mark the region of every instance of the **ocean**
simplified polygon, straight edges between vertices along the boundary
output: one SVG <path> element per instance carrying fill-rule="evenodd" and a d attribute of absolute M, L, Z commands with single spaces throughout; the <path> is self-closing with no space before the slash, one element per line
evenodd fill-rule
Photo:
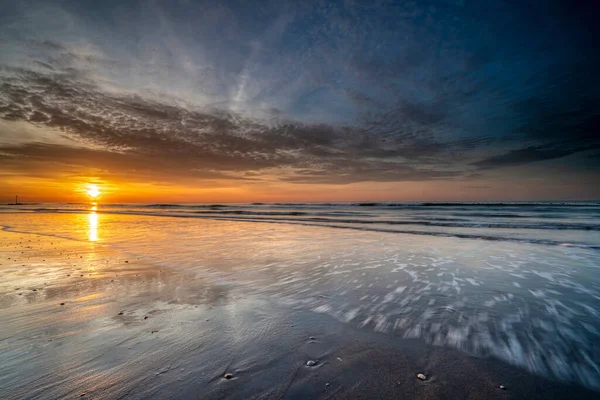
<path fill-rule="evenodd" d="M 291 310 L 327 315 L 357 329 L 387 334 L 400 339 L 412 339 L 436 346 L 452 348 L 477 357 L 498 359 L 549 379 L 574 383 L 595 390 L 600 389 L 600 202 L 540 203 L 358 203 L 148 204 L 98 204 L 93 210 L 89 204 L 40 204 L 0 206 L 0 224 L 5 232 L 40 235 L 108 247 L 140 262 L 184 274 L 190 282 L 203 282 L 179 288 L 178 299 L 201 299 L 218 304 L 232 298 L 256 296 Z"/>
<path fill-rule="evenodd" d="M 319 226 L 379 232 L 452 237 L 470 239 L 507 241 L 600 249 L 600 202 L 551 202 L 471 203 L 268 203 L 220 204 L 98 204 L 98 212 L 107 213 L 218 219 L 223 220 Z M 0 212 L 77 213 L 90 211 L 90 205 L 81 203 L 44 203 L 17 206 L 11 205 L 0 205 Z"/>

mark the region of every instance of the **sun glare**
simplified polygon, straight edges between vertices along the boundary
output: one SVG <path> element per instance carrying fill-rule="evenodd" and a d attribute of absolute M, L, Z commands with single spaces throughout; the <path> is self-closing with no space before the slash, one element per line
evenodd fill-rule
<path fill-rule="evenodd" d="M 91 198 L 96 198 L 99 194 L 100 196 L 100 192 L 97 186 L 98 185 L 90 184 L 87 189 L 86 192 Z"/>

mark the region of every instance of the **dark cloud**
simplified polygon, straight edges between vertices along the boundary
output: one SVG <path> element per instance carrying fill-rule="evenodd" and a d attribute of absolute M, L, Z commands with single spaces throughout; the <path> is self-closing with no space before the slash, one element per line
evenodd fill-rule
<path fill-rule="evenodd" d="M 472 164 L 482 169 L 491 169 L 496 168 L 522 165 L 534 162 L 556 159 L 568 156 L 572 154 L 595 149 L 600 148 L 600 140 L 584 145 L 573 145 L 570 143 L 558 143 L 542 146 L 532 146 L 525 148 L 511 151 L 507 153 L 481 160 Z"/>
<path fill-rule="evenodd" d="M 65 47 L 61 44 L 57 42 L 50 40 L 45 40 L 41 41 L 37 40 L 27 40 L 26 42 L 28 46 L 36 48 L 44 48 L 46 49 L 58 51 L 65 50 Z"/>
<path fill-rule="evenodd" d="M 344 91 L 344 95 L 353 103 L 358 107 L 379 107 L 382 106 L 373 99 L 367 95 L 363 93 L 354 90 L 350 88 L 346 88 Z"/>
<path fill-rule="evenodd" d="M 155 171 L 161 175 L 169 172 L 202 177 L 206 171 L 221 171 L 221 175 L 210 172 L 211 177 L 231 178 L 228 172 L 234 173 L 274 168 L 294 168 L 300 171 L 281 179 L 292 182 L 345 183 L 367 181 L 429 180 L 458 175 L 454 172 L 436 171 L 435 166 L 412 166 L 409 161 L 439 154 L 443 145 L 424 138 L 405 136 L 386 141 L 359 128 L 289 122 L 273 126 L 249 119 L 228 111 L 181 107 L 134 95 L 105 93 L 88 80 L 69 73 L 44 73 L 17 69 L 1 79 L 0 86 L 4 94 L 0 99 L 0 117 L 8 120 L 29 122 L 40 127 L 57 129 L 74 139 L 83 140 L 105 150 L 85 150 L 55 146 L 33 145 L 15 148 L 3 147 L 4 154 L 17 155 L 32 162 L 69 160 L 71 164 L 111 166 L 120 170 Z"/>
<path fill-rule="evenodd" d="M 382 162 L 358 166 L 354 165 L 345 165 L 341 162 L 335 162 L 326 165 L 326 169 L 320 170 L 298 170 L 295 174 L 283 177 L 283 181 L 298 183 L 323 183 L 344 184 L 369 181 L 388 182 L 398 182 L 402 181 L 407 182 L 426 181 L 438 179 L 451 178 L 461 174 L 456 172 L 440 171 L 421 169 L 408 166 Z"/>
<path fill-rule="evenodd" d="M 145 155 L 125 152 L 119 152 L 62 145 L 40 144 L 30 144 L 22 146 L 5 146 L 0 148 L 0 162 L 5 167 L 5 172 L 16 171 L 20 174 L 39 178 L 78 174 L 91 170 L 99 177 L 109 178 L 115 176 L 133 181 L 170 183 L 177 182 L 190 182 L 190 180 L 208 181 L 217 180 L 249 180 L 251 178 L 237 174 L 207 169 L 201 170 L 194 169 L 194 165 L 187 159 L 169 159 L 165 157 L 150 158 Z"/>
<path fill-rule="evenodd" d="M 454 160 L 495 141 L 489 137 L 462 139 L 451 142 L 439 142 L 431 131 L 448 117 L 440 105 L 417 105 L 404 102 L 396 108 L 396 115 L 387 114 L 380 116 L 382 122 L 366 126 L 337 126 L 326 124 L 305 124 L 289 121 L 272 126 L 228 111 L 179 106 L 136 95 L 107 93 L 79 73 L 45 73 L 28 70 L 11 70 L 0 81 L 0 118 L 13 121 L 26 121 L 38 126 L 56 129 L 77 140 L 84 140 L 105 150 L 98 150 L 34 145 L 16 148 L 2 147 L 3 154 L 22 157 L 30 162 L 60 162 L 68 159 L 70 164 L 93 165 L 125 171 L 142 171 L 147 175 L 176 174 L 200 178 L 243 179 L 239 173 L 291 167 L 293 172 L 280 175 L 282 181 L 304 183 L 330 183 L 341 184 L 365 181 L 421 181 L 467 176 L 473 179 L 477 174 L 468 174 L 468 165 L 461 166 Z M 593 141 L 585 145 L 570 143 L 532 146 L 472 162 L 471 167 L 487 169 L 518 165 L 558 158 L 598 147 Z M 358 101 L 369 103 L 368 99 L 352 93 Z M 393 131 L 390 135 L 383 134 L 387 128 Z"/>
<path fill-rule="evenodd" d="M 49 1 L 45 13 L 31 13 L 31 7 L 14 5 L 0 30 L 0 118 L 5 121 L 24 122 L 41 130 L 60 133 L 61 143 L 10 143 L 10 134 L 0 132 L 1 167 L 32 170 L 56 164 L 67 170 L 80 166 L 118 171 L 122 175 L 142 174 L 147 179 L 167 179 L 171 176 L 205 179 L 270 179 L 301 183 L 334 183 L 450 180 L 468 181 L 486 178 L 478 172 L 559 159 L 599 148 L 600 97 L 599 53 L 590 33 L 598 30 L 588 12 L 561 2 L 478 2 L 467 5 L 457 2 L 432 3 L 380 1 L 375 7 L 367 2 L 288 3 L 268 2 L 250 6 L 225 2 L 176 2 L 167 8 L 155 2 L 116 8 L 116 2 Z"/>

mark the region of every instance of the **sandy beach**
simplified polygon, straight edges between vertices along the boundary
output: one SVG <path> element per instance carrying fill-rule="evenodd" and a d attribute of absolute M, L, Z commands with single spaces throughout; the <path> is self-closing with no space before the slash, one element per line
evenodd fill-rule
<path fill-rule="evenodd" d="M 0 283 L 0 391 L 5 399 L 92 398 L 96 399 L 141 398 L 290 398 L 295 399 L 312 398 L 525 399 L 592 398 L 598 394 L 582 386 L 548 379 L 491 357 L 477 356 L 445 346 L 434 346 L 416 338 L 400 337 L 390 329 L 374 329 L 370 325 L 346 323 L 324 311 L 334 296 L 344 296 L 329 283 L 330 293 L 304 292 L 306 307 L 294 302 L 288 292 L 291 287 L 277 287 L 282 278 L 261 276 L 257 258 L 239 259 L 239 254 L 227 252 L 227 245 L 190 262 L 190 266 L 168 265 L 172 255 L 138 248 L 135 239 L 150 231 L 163 236 L 170 233 L 153 230 L 154 217 L 87 214 L 2 215 L 7 227 L 0 233 L 0 267 L 3 279 Z M 216 221 L 199 225 L 198 230 L 226 229 L 225 236 L 233 232 L 278 235 L 290 234 L 267 224 Z M 277 252 L 283 265 L 292 255 L 293 245 L 274 242 L 262 242 L 255 237 L 254 245 L 273 264 L 272 252 Z M 295 231 L 296 235 L 323 234 L 304 227 L 309 232 Z M 146 243 L 148 249 L 162 244 L 153 240 Z M 423 373 L 428 378 L 422 382 L 415 375 Z M 181 240 L 178 247 L 184 248 L 190 240 Z M 194 238 L 200 247 L 203 239 Z M 175 218 L 163 218 L 172 224 Z"/>

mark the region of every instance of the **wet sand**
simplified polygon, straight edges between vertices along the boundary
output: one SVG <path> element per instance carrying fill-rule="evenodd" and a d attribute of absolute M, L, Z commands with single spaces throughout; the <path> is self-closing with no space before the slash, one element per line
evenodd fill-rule
<path fill-rule="evenodd" d="M 491 358 L 476 358 L 457 350 L 431 346 L 415 339 L 405 339 L 383 332 L 375 332 L 344 324 L 325 314 L 295 309 L 263 294 L 241 290 L 227 281 L 204 281 L 201 277 L 140 261 L 126 253 L 98 243 L 3 231 L 0 236 L 0 397 L 10 399 L 92 398 L 96 399 L 141 398 L 234 398 L 350 398 L 479 399 L 590 399 L 600 395 L 579 386 L 548 380 Z M 425 373 L 426 381 L 417 380 L 416 373 Z"/>

